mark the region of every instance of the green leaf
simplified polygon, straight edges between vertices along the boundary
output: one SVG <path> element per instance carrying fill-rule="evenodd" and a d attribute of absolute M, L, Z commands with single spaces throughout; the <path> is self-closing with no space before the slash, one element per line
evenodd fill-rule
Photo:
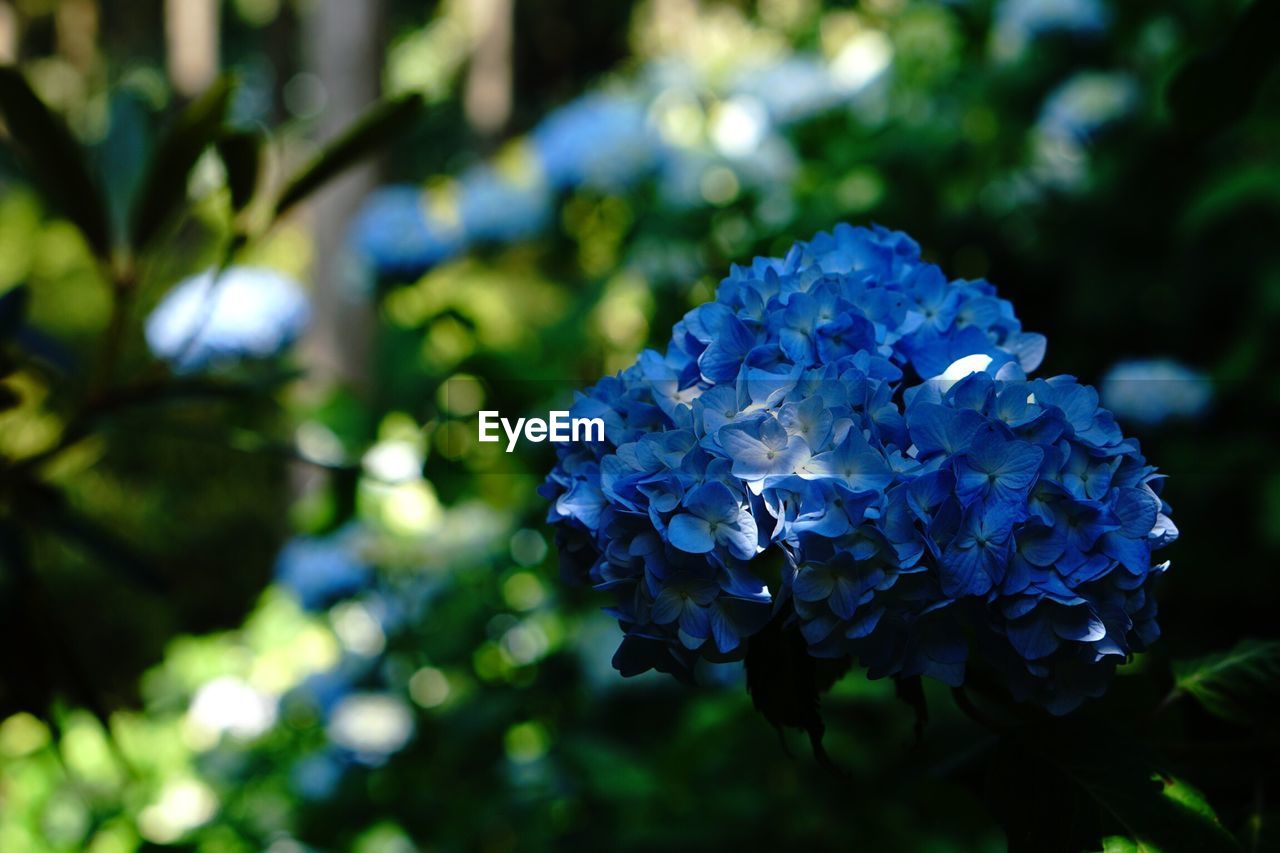
<path fill-rule="evenodd" d="M 1256 2 L 1247 5 L 1235 20 L 1225 39 L 1214 47 L 1195 56 L 1180 68 L 1166 89 L 1166 101 L 1176 122 L 1189 132 L 1198 134 L 1213 133 L 1230 126 L 1251 109 L 1271 71 L 1280 59 L 1274 48 L 1273 34 L 1280 23 L 1280 8 L 1272 3 Z"/>
<path fill-rule="evenodd" d="M 143 590 L 162 594 L 168 591 L 168 585 L 162 574 L 151 562 L 149 558 L 124 539 L 114 530 L 79 512 L 70 506 L 64 495 L 43 485 L 22 490 L 23 511 L 29 521 L 47 530 L 62 542 L 74 546 L 95 560 L 98 565 Z"/>
<path fill-rule="evenodd" d="M 77 226 L 96 255 L 103 259 L 109 255 L 111 246 L 109 221 L 101 189 L 87 169 L 85 153 L 62 120 L 53 114 L 33 91 L 22 73 L 12 66 L 0 67 L 0 108 L 14 145 L 20 153 L 33 179 L 51 204 L 55 206 Z"/>
<path fill-rule="evenodd" d="M 1192 785 L 1170 772 L 1163 760 L 1143 745 L 1132 733 L 1116 731 L 1094 719 L 1078 716 L 1046 720 L 1006 732 L 995 747 L 989 767 L 987 803 L 1006 831 L 1011 853 L 1094 850 L 1176 853 L 1195 851 L 1240 851 L 1239 843 L 1221 824 L 1212 807 Z"/>
<path fill-rule="evenodd" d="M 280 216 L 336 176 L 373 153 L 414 123 L 419 117 L 424 105 L 420 95 L 410 94 L 391 100 L 382 102 L 371 109 L 335 140 L 327 146 L 305 167 L 288 182 L 276 205 L 275 215 Z"/>
<path fill-rule="evenodd" d="M 1033 749 L 1039 749 L 1060 771 L 1094 801 L 1107 819 L 1114 822 L 1138 849 L 1174 853 L 1181 851 L 1239 851 L 1237 840 L 1223 828 L 1211 806 L 1192 785 L 1166 771 L 1161 762 L 1129 738 L 1077 721 L 1059 721 L 1058 725 L 1045 727 Z"/>
<path fill-rule="evenodd" d="M 229 131 L 217 140 L 217 150 L 226 170 L 228 187 L 231 195 L 232 208 L 236 212 L 242 211 L 251 203 L 256 191 L 260 173 L 262 138 L 254 131 Z"/>
<path fill-rule="evenodd" d="M 1175 662 L 1173 666 L 1176 689 L 1193 696 L 1208 711 L 1224 719 L 1244 725 L 1275 726 L 1276 710 L 1280 705 L 1280 640 L 1244 640 L 1229 651 L 1182 662 Z"/>
<path fill-rule="evenodd" d="M 133 245 L 140 249 L 148 245 L 184 200 L 190 173 L 204 151 L 221 135 L 234 84 L 232 79 L 224 76 L 216 81 L 206 92 L 187 106 L 179 115 L 160 144 L 154 155 L 133 210 L 131 234 Z"/>

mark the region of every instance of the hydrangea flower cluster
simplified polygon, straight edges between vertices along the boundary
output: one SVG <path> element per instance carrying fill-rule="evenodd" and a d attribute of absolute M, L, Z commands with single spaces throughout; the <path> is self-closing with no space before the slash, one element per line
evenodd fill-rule
<path fill-rule="evenodd" d="M 446 221 L 432 210 L 427 193 L 423 189 L 409 185 L 395 185 L 378 189 L 366 199 L 351 223 L 350 242 L 356 255 L 380 274 L 395 277 L 414 277 L 425 269 L 454 257 L 466 247 L 462 232 L 457 222 Z"/>
<path fill-rule="evenodd" d="M 1151 583 L 1166 565 L 1152 566 L 1151 552 L 1176 537 L 1156 474 L 1090 389 L 1069 377 L 1028 379 L 1044 354 L 1044 337 L 1023 331 L 1011 305 L 985 281 L 948 280 L 903 232 L 842 226 L 795 246 L 785 258 L 757 258 L 749 267 L 734 267 L 711 302 L 692 310 L 676 325 L 666 354 L 646 350 L 636 364 L 579 396 L 572 414 L 606 420 L 606 442 L 564 444 L 545 487 L 567 577 L 611 592 L 625 637 L 613 663 L 626 675 L 654 668 L 685 677 L 700 656 L 714 661 L 742 657 L 749 637 L 775 617 L 797 627 L 815 658 L 857 657 L 874 677 L 927 675 L 957 686 L 973 664 L 1000 674 L 1015 696 L 1063 713 L 1103 691 L 1116 664 L 1157 637 Z"/>
<path fill-rule="evenodd" d="M 351 596 L 371 585 L 375 578 L 374 570 L 361 555 L 362 535 L 360 527 L 349 525 L 325 536 L 298 536 L 288 541 L 277 556 L 275 567 L 276 580 L 293 594 L 305 610 L 313 612 L 321 611 L 337 601 Z"/>
<path fill-rule="evenodd" d="M 552 200 L 550 190 L 542 176 L 535 169 L 511 170 L 518 174 L 508 174 L 489 166 L 480 166 L 470 170 L 460 178 L 458 206 L 463 233 L 469 242 L 504 243 L 533 237 L 546 228 L 552 217 Z"/>
<path fill-rule="evenodd" d="M 232 267 L 219 274 L 211 269 L 181 281 L 164 298 L 148 317 L 145 326 L 146 342 L 155 356 L 170 362 L 176 372 L 187 373 L 245 358 L 268 358 L 280 353 L 300 337 L 310 321 L 310 305 L 307 295 L 299 283 L 273 270 L 253 267 Z"/>
<path fill-rule="evenodd" d="M 592 93 L 577 99 L 551 112 L 532 132 L 531 144 L 551 186 L 563 189 L 585 186 L 605 192 L 623 190 L 653 170 L 659 162 L 660 141 L 647 116 L 645 104 L 637 99 L 603 93 Z"/>

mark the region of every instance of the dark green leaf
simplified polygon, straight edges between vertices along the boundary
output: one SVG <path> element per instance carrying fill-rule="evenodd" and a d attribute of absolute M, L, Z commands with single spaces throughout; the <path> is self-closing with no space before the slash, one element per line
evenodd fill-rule
<path fill-rule="evenodd" d="M 12 338 L 21 327 L 26 315 L 26 311 L 29 300 L 29 292 L 24 285 L 19 285 L 0 296 L 0 343 Z"/>
<path fill-rule="evenodd" d="M 151 563 L 150 559 L 114 531 L 72 508 L 63 495 L 45 487 L 23 491 L 24 509 L 32 522 L 45 528 L 65 543 L 72 544 L 97 560 L 97 564 L 142 589 L 157 593 L 166 592 L 166 584 L 161 574 Z"/>
<path fill-rule="evenodd" d="M 350 128 L 322 150 L 305 168 L 288 182 L 276 206 L 276 216 L 282 214 L 336 176 L 379 149 L 414 123 L 418 118 L 424 105 L 420 95 L 411 94 L 381 103 L 371 109 Z"/>
<path fill-rule="evenodd" d="M 825 726 L 820 709 L 820 698 L 849 668 L 851 659 L 821 660 L 809 655 L 806 642 L 795 625 L 784 625 L 786 612 L 782 611 L 762 630 L 749 638 L 745 662 L 747 687 L 755 707 L 781 733 L 784 727 L 800 728 L 808 734 L 815 759 L 826 769 L 839 772 L 827 754 L 823 745 Z"/>
<path fill-rule="evenodd" d="M 1096 803 L 1047 757 L 1014 737 L 1004 737 L 997 743 L 987 766 L 985 797 L 989 809 L 1005 831 L 1009 853 L 1078 853 L 1083 850 L 1097 850 L 1101 845 L 1103 817 Z"/>
<path fill-rule="evenodd" d="M 228 187 L 231 195 L 232 209 L 238 212 L 247 207 L 252 200 L 258 186 L 261 158 L 261 138 L 257 133 L 250 131 L 231 131 L 223 135 L 217 142 L 217 149 L 226 170 Z"/>
<path fill-rule="evenodd" d="M 232 382 L 202 377 L 172 379 L 119 388 L 98 401 L 90 410 L 93 415 L 100 416 L 113 412 L 149 406 L 185 405 L 192 402 L 245 399 L 268 394 L 304 375 L 299 370 L 281 369 L 272 370 L 243 382 Z"/>
<path fill-rule="evenodd" d="M 48 369 L 62 375 L 72 375 L 78 368 L 78 361 L 74 351 L 55 338 L 28 325 L 19 329 L 14 340 L 23 354 Z"/>
<path fill-rule="evenodd" d="M 232 79 L 224 76 L 217 81 L 202 95 L 186 107 L 171 126 L 155 153 L 133 210 L 131 235 L 134 247 L 143 248 L 148 244 L 181 203 L 185 195 L 190 173 L 203 152 L 220 137 L 234 86 Z"/>
<path fill-rule="evenodd" d="M 1006 754 L 1032 768 L 1033 775 L 1047 779 L 1051 771 L 1071 783 L 1071 788 L 1086 797 L 1085 801 L 1059 790 L 1047 799 L 1064 810 L 1061 819 L 1077 830 L 1092 825 L 1102 832 L 1093 849 L 1102 846 L 1101 837 L 1120 835 L 1131 840 L 1137 849 L 1173 853 L 1181 851 L 1239 851 L 1237 840 L 1221 826 L 1212 808 L 1195 788 L 1168 771 L 1162 763 L 1132 740 L 1084 720 L 1056 720 L 1019 734 L 1005 743 Z M 1091 802 L 1096 814 L 1070 814 Z M 1032 797 L 1045 801 L 1040 791 Z"/>
<path fill-rule="evenodd" d="M 10 386 L 6 385 L 0 385 L 0 412 L 5 412 L 17 407 L 21 404 L 22 399 L 18 392 Z"/>
<path fill-rule="evenodd" d="M 33 178 L 48 199 L 80 229 L 94 253 L 103 258 L 108 256 L 111 246 L 109 222 L 101 190 L 88 171 L 84 152 L 61 119 L 54 115 L 34 93 L 23 75 L 14 67 L 0 67 L 0 109 L 12 139 Z"/>
<path fill-rule="evenodd" d="M 1180 69 L 1167 89 L 1166 100 L 1177 123 L 1191 133 L 1211 133 L 1230 125 L 1251 109 L 1263 84 L 1280 59 L 1280 54 L 1275 50 L 1273 34 L 1280 25 L 1280 4 L 1254 1 L 1243 10 L 1224 41 L 1212 49 L 1195 56 Z"/>
<path fill-rule="evenodd" d="M 1244 725 L 1276 725 L 1276 712 L 1280 707 L 1280 640 L 1244 640 L 1227 652 L 1175 663 L 1173 667 L 1177 689 L 1191 695 L 1210 712 L 1225 719 Z"/>

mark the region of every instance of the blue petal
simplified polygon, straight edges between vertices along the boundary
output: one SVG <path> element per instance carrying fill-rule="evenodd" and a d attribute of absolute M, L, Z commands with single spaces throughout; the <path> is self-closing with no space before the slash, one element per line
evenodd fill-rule
<path fill-rule="evenodd" d="M 722 523 L 736 521 L 740 511 L 738 499 L 723 482 L 708 482 L 692 490 L 686 497 L 684 503 L 686 510 L 696 516 L 711 522 Z"/>
<path fill-rule="evenodd" d="M 753 516 L 747 512 L 740 512 L 735 525 L 718 525 L 715 536 L 717 541 L 725 545 L 731 554 L 740 559 L 749 559 L 757 553 L 759 536 L 756 523 Z"/>
<path fill-rule="evenodd" d="M 974 436 L 985 424 L 982 416 L 970 410 L 954 410 L 941 405 L 924 403 L 910 408 L 907 413 L 907 421 L 911 439 L 923 456 L 943 452 L 950 454 L 961 451 L 968 447 Z"/>
<path fill-rule="evenodd" d="M 1107 632 L 1104 623 L 1084 605 L 1066 608 L 1057 608 L 1051 619 L 1053 631 L 1063 639 L 1081 642 L 1095 642 L 1105 637 Z"/>
<path fill-rule="evenodd" d="M 713 606 L 710 612 L 710 625 L 713 639 L 719 652 L 727 654 L 740 646 L 741 638 L 740 631 L 731 616 L 723 607 Z"/>
<path fill-rule="evenodd" d="M 679 620 L 679 630 L 681 634 L 704 641 L 710 634 L 710 617 L 706 608 L 691 604 L 681 610 Z"/>
<path fill-rule="evenodd" d="M 1010 642 L 1022 657 L 1027 660 L 1039 660 L 1053 653 L 1058 648 L 1060 641 L 1048 619 L 1037 612 L 1010 623 L 1006 629 Z"/>
<path fill-rule="evenodd" d="M 662 590 L 655 599 L 650 610 L 650 620 L 656 624 L 662 625 L 671 623 L 679 619 L 687 604 L 687 600 L 681 592 L 675 589 L 669 588 Z"/>
<path fill-rule="evenodd" d="M 835 586 L 835 580 L 828 569 L 805 565 L 796 574 L 793 581 L 793 592 L 796 597 L 804 601 L 816 602 L 826 600 L 831 594 Z"/>
<path fill-rule="evenodd" d="M 1159 499 L 1148 490 L 1136 488 L 1125 488 L 1118 491 L 1113 507 L 1113 512 L 1120 524 L 1120 533 L 1131 538 L 1145 537 L 1154 528 L 1160 508 Z"/>
<path fill-rule="evenodd" d="M 983 550 L 977 547 L 972 548 L 951 548 L 944 554 L 940 568 L 940 581 L 944 593 L 951 598 L 957 598 L 969 595 L 983 595 L 991 588 L 991 580 L 985 571 Z"/>
<path fill-rule="evenodd" d="M 743 323 L 735 317 L 729 316 L 720 326 L 717 336 L 698 359 L 698 365 L 703 377 L 713 383 L 727 382 L 735 378 L 741 368 L 748 353 L 756 343 L 755 338 Z"/>
<path fill-rule="evenodd" d="M 696 554 L 707 553 L 714 549 L 715 541 L 711 533 L 710 525 L 705 519 L 686 513 L 682 513 L 672 518 L 668 527 L 668 538 L 673 546 L 683 551 Z"/>

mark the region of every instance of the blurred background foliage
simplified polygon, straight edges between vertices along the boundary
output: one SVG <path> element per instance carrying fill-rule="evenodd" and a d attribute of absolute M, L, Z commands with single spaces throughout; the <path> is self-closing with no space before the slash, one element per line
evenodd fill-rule
<path fill-rule="evenodd" d="M 652 345 L 736 263 L 847 221 L 907 229 L 952 276 L 988 277 L 1050 343 L 1045 370 L 1095 382 L 1162 471 L 1182 535 L 1160 592 L 1164 640 L 1079 715 L 1162 751 L 1163 797 L 1212 816 L 1242 848 L 1275 850 L 1280 502 L 1275 329 L 1280 315 L 1280 94 L 1274 4 L 1230 2 L 682 0 L 457 0 L 351 3 L 346 0 L 0 0 L 0 58 L 22 70 L 2 83 L 10 138 L 0 164 L 0 850 L 122 850 L 166 846 L 205 850 L 632 849 L 807 845 L 816 849 L 1206 849 L 1152 812 L 993 736 L 926 684 L 930 720 L 916 739 L 916 713 L 885 684 L 852 672 L 824 700 L 830 754 L 846 777 L 820 770 L 792 732 L 793 759 L 751 704 L 735 667 L 710 667 L 696 689 L 645 676 L 624 682 L 609 666 L 618 631 L 591 592 L 560 586 L 535 487 L 552 462 L 546 444 L 508 456 L 475 442 L 475 411 L 539 414 Z M 242 298 L 239 308 L 270 326 L 269 352 L 235 342 L 246 321 L 211 295 L 165 351 L 156 307 L 209 267 L 234 271 L 273 270 L 309 293 L 309 332 L 292 350 L 304 309 Z M 31 145 L 29 113 L 14 112 L 22 79 L 66 123 L 103 203 L 76 189 L 74 169 L 39 170 L 58 146 Z M 317 162 L 345 176 L 297 206 L 276 204 L 290 179 Z M 321 149 L 378 97 L 402 98 L 354 137 Z M 1098 760 L 1122 781 L 1127 772 L 1113 753 Z"/>

